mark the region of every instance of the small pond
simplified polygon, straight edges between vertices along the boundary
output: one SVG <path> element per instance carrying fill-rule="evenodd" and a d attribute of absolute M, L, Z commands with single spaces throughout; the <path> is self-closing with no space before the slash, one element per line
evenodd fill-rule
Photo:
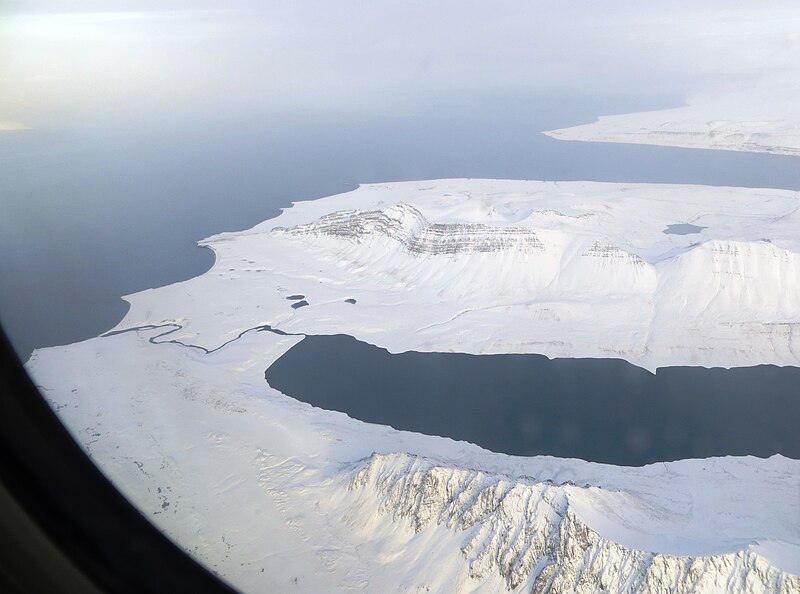
<path fill-rule="evenodd" d="M 706 227 L 685 223 L 680 223 L 676 224 L 671 224 L 667 226 L 663 233 L 668 234 L 683 235 L 696 234 L 701 232 Z"/>

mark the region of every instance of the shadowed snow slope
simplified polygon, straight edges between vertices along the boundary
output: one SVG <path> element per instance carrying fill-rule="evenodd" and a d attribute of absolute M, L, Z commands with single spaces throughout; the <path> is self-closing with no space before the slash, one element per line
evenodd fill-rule
<path fill-rule="evenodd" d="M 479 471 L 436 465 L 427 460 L 406 456 L 373 456 L 351 481 L 351 490 L 370 490 L 379 499 L 379 512 L 408 523 L 416 533 L 436 525 L 464 533 L 462 553 L 469 566 L 469 577 L 481 580 L 494 573 L 501 574 L 509 588 L 535 592 L 716 592 L 723 588 L 729 593 L 756 593 L 796 591 L 800 586 L 800 578 L 778 570 L 752 550 L 701 556 L 677 556 L 627 548 L 603 537 L 584 523 L 576 513 L 571 501 L 578 500 L 591 505 L 598 489 L 570 484 L 555 485 L 550 481 L 487 474 Z M 618 508 L 641 504 L 623 492 L 604 493 L 605 504 Z"/>

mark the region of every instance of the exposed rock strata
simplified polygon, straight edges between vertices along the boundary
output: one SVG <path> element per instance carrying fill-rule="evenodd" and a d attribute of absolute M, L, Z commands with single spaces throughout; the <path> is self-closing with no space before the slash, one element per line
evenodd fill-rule
<path fill-rule="evenodd" d="M 570 484 L 556 484 L 531 478 L 489 474 L 475 470 L 442 466 L 427 459 L 403 454 L 385 455 L 374 454 L 355 474 L 350 484 L 351 490 L 372 492 L 379 499 L 379 512 L 408 523 L 416 533 L 437 526 L 464 533 L 462 553 L 469 566 L 469 577 L 482 581 L 495 571 L 502 576 L 509 589 L 551 594 L 567 592 L 588 593 L 704 593 L 755 594 L 800 592 L 800 578 L 780 570 L 751 550 L 707 556 L 681 556 L 631 549 L 605 538 L 582 521 L 571 508 L 570 497 L 585 488 Z"/>
<path fill-rule="evenodd" d="M 443 254 L 495 252 L 514 248 L 528 253 L 544 251 L 544 246 L 532 230 L 515 226 L 493 227 L 481 224 L 451 223 L 429 223 L 419 210 L 408 204 L 399 204 L 385 210 L 360 211 L 356 210 L 338 211 L 324 216 L 314 222 L 286 229 L 282 227 L 274 228 L 274 232 L 295 235 L 323 235 L 360 242 L 371 236 L 382 235 L 400 243 L 408 253 L 439 255 Z"/>
<path fill-rule="evenodd" d="M 639 256 L 630 253 L 623 250 L 618 247 L 606 242 L 597 241 L 582 255 L 591 257 L 612 258 L 625 260 L 634 265 L 641 266 L 647 264 Z"/>

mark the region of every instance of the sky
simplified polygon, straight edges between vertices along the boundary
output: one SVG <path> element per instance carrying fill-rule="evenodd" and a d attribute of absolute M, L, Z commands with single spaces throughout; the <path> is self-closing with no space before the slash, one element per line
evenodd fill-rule
<path fill-rule="evenodd" d="M 800 4 L 793 1 L 764 3 L 709 0 L 644 3 L 625 0 L 548 2 L 447 0 L 397 2 L 384 0 L 296 1 L 165 2 L 120 0 L 57 2 L 5 0 L 0 9 L 0 131 L 20 127 L 43 128 L 109 119 L 143 120 L 210 117 L 306 110 L 321 110 L 377 114 L 421 110 L 434 101 L 491 97 L 498 94 L 552 93 L 614 95 L 691 95 L 709 86 L 746 84 L 778 70 L 800 66 Z"/>

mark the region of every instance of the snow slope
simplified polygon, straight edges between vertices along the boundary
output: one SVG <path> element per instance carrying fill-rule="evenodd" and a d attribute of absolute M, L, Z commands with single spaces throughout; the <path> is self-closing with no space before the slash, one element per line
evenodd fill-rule
<path fill-rule="evenodd" d="M 491 453 L 470 444 L 371 425 L 301 403 L 275 391 L 263 381 L 263 369 L 301 338 L 252 331 L 212 354 L 171 342 L 151 343 L 165 328 L 129 332 L 35 352 L 28 365 L 52 406 L 102 469 L 160 528 L 242 591 L 502 592 L 506 591 L 597 592 L 602 583 L 608 592 L 798 592 L 800 567 L 800 462 L 777 456 L 766 459 L 735 457 L 680 461 L 633 468 L 546 457 L 522 458 Z"/>
<path fill-rule="evenodd" d="M 214 268 L 200 278 L 127 297 L 133 307 L 118 329 L 176 321 L 182 328 L 170 338 L 214 349 L 247 329 L 267 324 L 288 332 L 323 334 L 345 333 L 393 351 L 455 351 L 471 353 L 539 353 L 552 357 L 616 357 L 650 369 L 668 365 L 737 366 L 761 364 L 800 365 L 800 193 L 788 191 L 672 185 L 472 180 L 443 180 L 363 186 L 347 194 L 295 205 L 280 216 L 245 232 L 216 235 L 202 242 L 217 254 Z M 699 234 L 665 234 L 668 224 L 689 223 L 704 227 Z M 301 293 L 310 306 L 294 310 L 284 297 Z"/>
<path fill-rule="evenodd" d="M 475 352 L 542 352 L 551 356 L 622 356 L 650 368 L 679 361 L 726 365 L 772 362 L 797 365 L 798 195 L 794 192 L 675 186 L 456 180 L 364 186 L 348 194 L 297 204 L 277 218 L 243 232 L 222 234 L 203 241 L 217 254 L 214 268 L 196 279 L 128 296 L 132 310 L 112 333 L 73 345 L 36 350 L 27 365 L 43 393 L 79 442 L 132 501 L 169 535 L 242 591 L 536 592 L 800 592 L 800 462 L 780 456 L 689 460 L 632 468 L 545 457 L 521 458 L 491 453 L 471 444 L 370 425 L 298 402 L 266 385 L 263 371 L 307 333 L 344 332 L 395 350 L 410 348 Z M 666 225 L 685 222 L 707 227 L 695 235 L 665 235 Z M 310 305 L 294 310 L 288 297 L 301 295 Z"/>

